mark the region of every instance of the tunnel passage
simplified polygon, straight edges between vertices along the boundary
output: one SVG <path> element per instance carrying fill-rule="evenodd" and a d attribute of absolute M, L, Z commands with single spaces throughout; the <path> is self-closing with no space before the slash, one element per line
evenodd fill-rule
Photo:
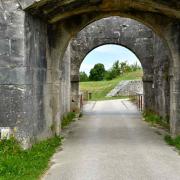
<path fill-rule="evenodd" d="M 73 110 L 78 109 L 79 96 L 79 70 L 82 62 L 87 54 L 95 48 L 105 44 L 113 44 L 122 45 L 128 48 L 136 54 L 140 61 L 142 65 L 144 73 L 143 79 L 145 98 L 145 110 L 152 110 L 157 113 L 164 118 L 169 116 L 169 84 L 168 80 L 164 78 L 165 74 L 169 74 L 169 60 L 167 56 L 168 52 L 160 38 L 152 32 L 152 30 L 134 20 L 126 18 L 114 17 L 109 17 L 97 21 L 89 25 L 79 32 L 76 37 L 72 39 L 70 43 L 71 63 L 71 94 L 73 100 L 71 109 Z M 157 52 L 160 50 L 159 46 L 161 46 L 161 50 L 164 49 L 163 56 L 160 56 L 160 52 Z"/>
<path fill-rule="evenodd" d="M 60 133 L 61 127 L 61 118 L 65 112 L 69 110 L 70 93 L 62 88 L 70 89 L 70 74 L 70 57 L 68 52 L 64 62 L 63 58 L 66 50 L 71 39 L 80 31 L 89 24 L 104 17 L 117 16 L 131 18 L 144 24 L 150 28 L 163 39 L 163 43 L 168 49 L 170 74 L 166 74 L 165 79 L 169 79 L 170 89 L 170 117 L 171 133 L 173 136 L 180 134 L 180 85 L 180 71 L 179 73 L 180 62 L 180 2 L 176 1 L 134 0 L 135 1 L 107 0 L 98 0 L 90 1 L 74 0 L 70 1 L 66 0 L 62 1 L 42 0 L 37 1 L 33 0 L 0 0 L 1 25 L 0 36 L 1 34 L 0 75 L 0 98 L 2 103 L 0 105 L 0 127 L 8 126 L 12 128 L 16 137 L 25 145 L 29 145 L 32 142 Z M 166 56 L 158 39 L 155 39 L 156 45 L 156 57 L 161 56 Z M 159 76 L 161 76 L 161 71 L 157 70 Z M 158 87 L 163 91 L 163 85 Z M 63 72 L 68 73 L 65 76 Z"/>

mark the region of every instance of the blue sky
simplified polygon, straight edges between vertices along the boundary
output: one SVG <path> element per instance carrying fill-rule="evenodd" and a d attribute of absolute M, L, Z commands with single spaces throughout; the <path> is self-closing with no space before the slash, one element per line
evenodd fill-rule
<path fill-rule="evenodd" d="M 130 64 L 134 64 L 136 61 L 140 66 L 140 63 L 138 59 L 134 53 L 128 49 L 122 46 L 116 45 L 103 45 L 91 51 L 85 58 L 82 64 L 81 65 L 80 71 L 85 71 L 88 75 L 90 70 L 90 69 L 94 67 L 95 64 L 100 63 L 104 64 L 107 71 L 108 68 L 109 69 L 116 60 L 125 61 L 126 61 Z"/>

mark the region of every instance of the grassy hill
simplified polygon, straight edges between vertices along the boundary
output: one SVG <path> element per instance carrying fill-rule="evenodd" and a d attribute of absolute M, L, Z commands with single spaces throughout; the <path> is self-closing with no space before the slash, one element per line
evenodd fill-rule
<path fill-rule="evenodd" d="M 142 70 L 136 70 L 138 71 L 127 73 L 126 73 L 123 75 L 110 81 L 97 81 L 81 82 L 80 85 L 80 90 L 83 91 L 87 91 L 92 93 L 92 99 L 90 99 L 95 101 L 98 100 L 115 99 L 120 98 L 122 97 L 117 97 L 109 98 L 105 97 L 109 91 L 110 92 L 120 81 L 125 80 L 130 80 L 141 79 L 143 74 Z"/>

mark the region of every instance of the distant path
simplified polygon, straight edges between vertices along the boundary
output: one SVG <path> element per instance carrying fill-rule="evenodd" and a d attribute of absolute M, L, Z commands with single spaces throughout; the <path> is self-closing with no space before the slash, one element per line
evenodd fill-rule
<path fill-rule="evenodd" d="M 73 124 L 71 128 L 71 131 L 64 143 L 63 150 L 55 154 L 52 160 L 52 165 L 43 179 L 47 180 L 180 180 L 180 157 L 177 152 L 176 152 L 163 141 L 163 136 L 157 134 L 154 130 L 141 120 L 141 117 L 136 108 L 132 103 L 126 100 L 113 100 L 109 101 L 100 101 L 86 105 L 85 110 L 85 114 L 82 119 Z"/>

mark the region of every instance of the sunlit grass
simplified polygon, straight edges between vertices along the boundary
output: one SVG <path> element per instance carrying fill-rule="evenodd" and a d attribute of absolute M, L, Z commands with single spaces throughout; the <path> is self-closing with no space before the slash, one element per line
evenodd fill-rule
<path fill-rule="evenodd" d="M 107 98 L 106 96 L 120 81 L 127 80 L 133 80 L 142 79 L 143 72 L 141 71 L 143 70 L 136 70 L 138 71 L 126 73 L 123 75 L 119 77 L 109 81 L 106 80 L 102 81 L 97 81 L 81 82 L 80 85 L 80 90 L 83 91 L 87 91 L 92 93 L 92 99 L 90 100 L 99 100 L 114 99 L 121 98 L 123 97 L 119 97 Z"/>
<path fill-rule="evenodd" d="M 37 180 L 44 172 L 47 169 L 49 161 L 51 157 L 54 153 L 57 147 L 61 145 L 61 138 L 57 137 L 56 137 L 48 139 L 33 145 L 31 149 L 25 150 L 22 149 L 17 141 L 13 138 L 9 140 L 4 140 L 0 141 L 0 180 Z"/>

